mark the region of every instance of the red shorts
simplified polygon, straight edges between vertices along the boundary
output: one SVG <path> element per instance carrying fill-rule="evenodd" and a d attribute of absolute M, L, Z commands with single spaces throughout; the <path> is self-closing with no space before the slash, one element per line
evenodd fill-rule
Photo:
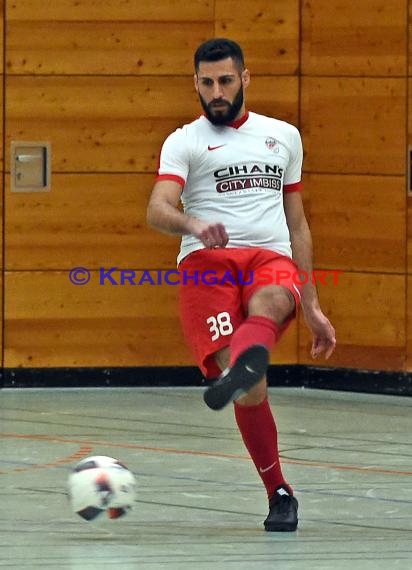
<path fill-rule="evenodd" d="M 254 293 L 263 287 L 272 284 L 282 285 L 292 293 L 297 307 L 300 301 L 300 284 L 297 266 L 290 258 L 269 250 L 257 248 L 223 248 L 221 249 L 202 249 L 189 254 L 179 265 L 180 280 L 179 291 L 180 318 L 187 343 L 192 350 L 203 375 L 208 378 L 217 377 L 221 372 L 214 358 L 214 353 L 230 344 L 232 334 L 246 318 L 249 299 Z M 293 314 L 282 327 L 282 333 L 294 317 Z"/>

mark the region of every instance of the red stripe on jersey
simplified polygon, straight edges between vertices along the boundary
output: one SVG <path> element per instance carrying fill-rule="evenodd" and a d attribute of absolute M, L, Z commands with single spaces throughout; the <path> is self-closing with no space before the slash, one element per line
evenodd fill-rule
<path fill-rule="evenodd" d="M 167 180 L 176 182 L 182 187 L 184 187 L 185 183 L 186 183 L 184 179 L 181 177 L 177 175 L 169 174 L 161 174 L 156 177 L 156 182 L 158 181 Z"/>
<path fill-rule="evenodd" d="M 236 129 L 240 128 L 247 120 L 249 117 L 249 111 L 246 111 L 244 115 L 238 119 L 231 122 L 226 125 Z"/>
<path fill-rule="evenodd" d="M 303 187 L 302 183 L 300 180 L 299 182 L 291 184 L 285 185 L 284 187 L 284 191 L 285 193 L 301 191 Z"/>

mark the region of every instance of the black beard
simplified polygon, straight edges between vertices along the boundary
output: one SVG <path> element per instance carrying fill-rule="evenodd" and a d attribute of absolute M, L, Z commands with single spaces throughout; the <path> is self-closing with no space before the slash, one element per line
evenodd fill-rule
<path fill-rule="evenodd" d="M 242 107 L 244 100 L 243 86 L 241 86 L 231 104 L 224 100 L 213 100 L 208 105 L 199 93 L 200 102 L 207 117 L 212 124 L 216 126 L 223 126 L 235 120 L 238 115 L 240 110 Z M 219 110 L 217 111 L 213 110 L 213 105 L 219 102 L 223 102 L 227 105 L 227 110 Z"/>

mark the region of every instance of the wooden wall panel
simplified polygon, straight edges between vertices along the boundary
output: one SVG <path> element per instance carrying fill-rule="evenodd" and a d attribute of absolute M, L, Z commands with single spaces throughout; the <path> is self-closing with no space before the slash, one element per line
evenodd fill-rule
<path fill-rule="evenodd" d="M 4 361 L 4 339 L 3 332 L 4 326 L 3 328 L 4 316 L 4 287 L 3 278 L 4 272 L 1 268 L 0 275 L 0 302 L 1 300 L 0 309 L 0 317 L 2 326 L 0 328 L 0 365 L 2 368 L 5 366 Z M 0 387 L 2 387 L 2 379 L 0 382 Z"/>
<path fill-rule="evenodd" d="M 406 199 L 407 219 L 407 270 L 410 275 L 412 272 L 412 194 Z M 412 78 L 408 78 L 408 116 L 407 120 L 408 130 L 408 147 L 412 149 Z M 412 169 L 412 164 L 409 164 L 409 156 L 408 158 L 408 169 Z M 406 186 L 412 184 L 412 179 L 407 181 Z M 412 53 L 412 39 L 411 41 L 411 55 Z"/>
<path fill-rule="evenodd" d="M 4 57 L 3 59 L 5 45 L 4 44 L 4 27 L 5 29 L 4 14 L 5 0 L 0 0 L 0 52 L 2 56 L 0 63 L 0 70 L 2 74 L 4 71 Z"/>
<path fill-rule="evenodd" d="M 247 91 L 247 105 L 252 111 L 287 121 L 298 126 L 299 118 L 299 83 L 298 78 L 287 76 L 283 76 L 279 77 L 275 76 L 252 76 L 250 85 Z"/>
<path fill-rule="evenodd" d="M 306 151 L 305 170 L 310 172 L 352 174 L 376 174 L 405 175 L 405 162 L 406 80 L 401 78 L 380 79 L 376 78 L 316 78 L 304 77 L 302 81 L 302 113 L 301 128 Z"/>
<path fill-rule="evenodd" d="M 407 279 L 407 338 L 406 371 L 412 371 L 412 279 L 411 275 L 412 271 L 412 197 L 407 197 L 407 270 L 408 274 Z M 408 0 L 409 14 L 409 35 L 408 33 L 409 45 L 407 46 L 408 52 L 408 60 L 409 64 L 408 71 L 408 98 L 407 102 L 408 116 L 408 145 L 412 148 L 412 57 L 412 0 Z M 410 189 L 411 181 L 407 179 L 407 188 Z M 412 165 L 408 162 L 408 169 L 411 170 Z"/>
<path fill-rule="evenodd" d="M 407 207 L 406 205 L 407 217 L 407 245 L 406 249 L 407 257 L 407 270 L 408 274 L 412 274 L 412 197 L 406 199 Z"/>
<path fill-rule="evenodd" d="M 339 279 L 340 287 L 318 287 L 323 307 L 337 329 L 338 349 L 328 365 L 359 368 L 403 370 L 405 363 L 406 328 L 405 279 L 406 262 L 405 161 L 406 80 L 407 58 L 406 33 L 407 3 L 390 0 L 382 6 L 371 0 L 355 3 L 332 0 L 309 0 L 302 3 L 301 102 L 301 127 L 305 150 L 305 198 L 314 240 L 316 268 L 344 270 Z M 299 360 L 305 363 L 313 363 L 309 355 L 310 339 L 302 318 L 299 329 Z"/>
<path fill-rule="evenodd" d="M 101 267 L 117 267 L 134 269 L 169 268 L 175 267 L 180 238 L 161 234 L 150 229 L 146 223 L 146 210 L 149 197 L 155 178 L 154 174 L 54 174 L 52 191 L 48 193 L 10 193 L 9 188 L 9 177 L 7 177 L 6 204 L 7 270 L 68 269 L 78 266 L 94 269 Z"/>
<path fill-rule="evenodd" d="M 4 226 L 4 213 L 3 208 L 5 191 L 3 182 L 4 178 L 4 135 L 3 128 L 4 120 L 3 111 L 4 107 L 3 103 L 4 99 L 4 93 L 3 89 L 4 81 L 4 6 L 4 0 L 0 0 L 0 102 L 0 164 L 0 191 L 1 195 L 0 204 L 0 367 L 3 367 L 4 352 L 3 333 L 3 324 L 4 320 L 3 313 L 3 271 L 4 261 L 3 256 L 4 246 L 3 242 Z"/>
<path fill-rule="evenodd" d="M 293 321 L 281 338 L 279 342 L 272 351 L 270 355 L 270 364 L 296 364 L 298 357 L 298 328 L 297 321 Z"/>
<path fill-rule="evenodd" d="M 177 314 L 176 287 L 166 286 L 99 285 L 98 272 L 93 273 L 88 285 L 76 286 L 71 283 L 66 272 L 13 272 L 6 275 L 6 299 L 5 314 L 7 322 L 5 366 L 121 366 L 178 365 L 187 363 L 192 359 L 183 341 Z"/>
<path fill-rule="evenodd" d="M 7 66 L 9 74 L 65 74 L 156 75 L 193 75 L 193 53 L 200 43 L 213 36 L 213 24 L 205 22 L 180 22 L 178 26 L 165 22 L 135 22 L 131 21 L 117 22 L 102 22 L 97 25 L 95 21 L 84 22 L 20 20 L 9 22 L 7 34 Z M 54 43 L 51 49 L 51 37 Z"/>
<path fill-rule="evenodd" d="M 0 0 L 0 80 L 0 100 L 2 103 L 0 106 L 0 173 L 2 173 L 4 168 L 4 151 L 3 147 L 4 141 L 4 134 L 3 130 L 4 120 L 4 104 L 3 106 L 4 98 L 4 0 Z M 2 234 L 2 221 L 3 215 L 0 218 L 0 237 Z M 3 205 L 0 203 L 0 215 L 2 210 Z M 3 187 L 2 192 L 3 194 Z M 0 258 L 1 260 L 1 253 Z"/>
<path fill-rule="evenodd" d="M 406 367 L 406 371 L 412 371 L 412 276 L 411 278 L 412 270 L 412 197 L 408 197 L 406 202 L 407 212 L 407 270 L 408 274 L 407 279 L 407 344 Z M 408 37 L 409 41 L 408 50 L 408 60 L 409 64 L 408 73 L 408 99 L 407 101 L 408 117 L 407 123 L 408 127 L 408 145 L 412 149 L 412 0 L 408 0 L 409 12 L 409 33 Z M 406 186 L 410 188 L 411 182 L 408 178 Z M 408 169 L 411 169 L 412 165 L 408 163 Z"/>
<path fill-rule="evenodd" d="M 297 74 L 299 63 L 299 0 L 276 0 L 276 2 L 263 2 L 259 0 L 216 0 L 215 25 L 215 36 L 220 37 L 229 37 L 241 43 L 244 53 L 247 66 L 253 74 Z"/>
<path fill-rule="evenodd" d="M 2 271 L 4 262 L 3 257 L 3 240 L 4 218 L 4 200 L 5 196 L 4 179 L 4 170 L 5 166 L 4 161 L 4 131 L 3 127 L 4 123 L 4 106 L 0 104 L 0 185 L 1 189 L 0 210 L 0 272 Z M 1 61 L 0 66 L 0 101 L 3 101 L 4 97 L 3 84 L 3 65 Z M 3 47 L 1 39 L 3 37 L 1 34 L 1 28 L 3 24 L 1 13 L 0 14 L 0 55 L 1 55 Z M 2 290 L 0 287 L 0 307 L 2 304 L 1 302 L 2 298 Z M 1 10 L 1 3 L 0 8 Z"/>
<path fill-rule="evenodd" d="M 6 272 L 7 295 L 5 308 L 7 321 L 5 365 L 9 367 L 26 366 L 139 366 L 194 365 L 194 360 L 184 342 L 177 313 L 177 287 L 150 285 L 100 285 L 99 272 L 92 272 L 89 284 L 75 287 L 69 280 L 67 272 Z M 296 358 L 296 331 L 292 326 L 273 358 L 277 362 L 289 361 Z M 120 276 L 115 274 L 116 281 L 120 281 Z"/>
<path fill-rule="evenodd" d="M 163 138 L 181 123 L 185 122 L 198 112 L 198 102 L 193 89 L 191 77 L 170 79 L 131 77 L 126 78 L 96 77 L 11 77 L 7 79 L 8 100 L 7 140 L 48 140 L 52 141 L 53 171 L 62 172 L 137 172 L 154 171 L 157 166 L 158 154 Z M 183 102 L 182 91 L 186 94 Z"/>
<path fill-rule="evenodd" d="M 31 0 L 7 0 L 6 169 L 10 169 L 8 148 L 11 140 L 49 140 L 52 144 L 52 193 L 10 195 L 7 177 L 6 212 L 6 366 L 101 366 L 194 364 L 183 341 L 177 317 L 176 290 L 170 286 L 99 286 L 94 272 L 89 285 L 76 287 L 69 282 L 67 270 L 76 264 L 94 268 L 110 265 L 133 269 L 173 268 L 179 239 L 161 235 L 145 227 L 145 207 L 154 177 L 160 145 L 170 131 L 202 113 L 192 81 L 192 55 L 199 42 L 213 35 L 233 37 L 242 44 L 253 81 L 248 91 L 248 108 L 300 125 L 305 147 L 305 200 L 314 236 L 316 267 L 345 270 L 337 285 L 319 286 L 323 307 L 337 328 L 339 348 L 328 366 L 401 370 L 412 352 L 405 331 L 410 322 L 409 288 L 405 284 L 405 247 L 411 260 L 411 240 L 406 231 L 404 188 L 406 138 L 405 134 L 407 82 L 406 3 L 390 0 L 381 6 L 370 0 L 356 4 L 334 0 L 275 0 L 194 0 L 186 5 L 177 0 L 142 2 L 138 0 L 61 0 L 53 4 Z M 302 319 L 291 327 L 272 356 L 272 362 L 311 362 L 309 335 Z"/>
<path fill-rule="evenodd" d="M 406 371 L 412 372 L 412 276 L 408 274 L 407 279 L 407 304 L 406 308 L 407 330 L 407 335 L 406 358 Z"/>
<path fill-rule="evenodd" d="M 309 0 L 304 2 L 302 25 L 302 71 L 304 75 L 319 76 L 332 75 L 387 76 L 405 75 L 407 58 L 405 25 L 407 20 L 407 3 L 399 0 L 388 0 L 382 3 L 371 0 L 356 2 L 337 0 Z"/>
<path fill-rule="evenodd" d="M 89 21 L 101 22 L 106 21 L 169 21 L 178 22 L 206 20 L 213 21 L 214 13 L 214 0 L 195 0 L 182 4 L 181 0 L 160 0 L 144 2 L 140 0 L 59 0 L 52 4 L 37 0 L 6 0 L 7 12 L 7 17 L 9 21 L 18 20 Z"/>
<path fill-rule="evenodd" d="M 315 251 L 316 266 L 352 271 L 374 271 L 386 273 L 390 272 L 405 273 L 405 263 L 406 233 L 405 198 L 405 184 L 404 177 L 330 174 L 305 174 L 304 179 L 304 193 L 308 198 L 308 211 Z"/>
<path fill-rule="evenodd" d="M 412 371 L 412 276 L 411 278 L 412 270 L 412 196 L 409 196 L 406 201 L 407 221 L 407 299 L 407 338 L 406 361 L 406 371 Z M 412 30 L 412 2 L 409 0 L 409 10 L 410 14 L 409 25 L 409 67 L 408 90 L 408 99 L 407 103 L 408 113 L 408 147 L 412 148 L 412 61 L 412 38 L 411 34 Z M 411 176 L 412 165 L 408 159 L 409 176 Z M 412 181 L 408 179 L 406 186 L 409 191 Z"/>
<path fill-rule="evenodd" d="M 408 8 L 408 28 L 406 33 L 407 37 L 407 44 L 406 48 L 408 65 L 407 73 L 410 78 L 412 75 L 412 0 L 407 0 Z M 411 133 L 411 131 L 408 132 Z"/>
<path fill-rule="evenodd" d="M 197 95 L 194 90 L 192 77 L 163 78 L 159 77 L 21 77 L 9 76 L 7 80 L 7 144 L 12 140 L 52 140 L 53 172 L 153 172 L 157 169 L 158 155 L 163 139 L 175 128 L 198 117 L 201 112 Z M 276 111 L 279 118 L 296 121 L 298 112 L 297 95 L 298 83 L 293 77 L 255 77 L 250 88 L 250 105 L 263 113 Z"/>
<path fill-rule="evenodd" d="M 406 280 L 404 275 L 390 275 L 346 272 L 339 277 L 338 286 L 328 283 L 324 286 L 320 285 L 318 289 L 323 308 L 335 326 L 338 345 L 335 354 L 327 361 L 313 361 L 310 356 L 311 339 L 302 318 L 300 323 L 299 348 L 299 362 L 306 364 L 314 364 L 358 369 L 385 370 L 402 370 L 405 365 L 406 327 Z"/>

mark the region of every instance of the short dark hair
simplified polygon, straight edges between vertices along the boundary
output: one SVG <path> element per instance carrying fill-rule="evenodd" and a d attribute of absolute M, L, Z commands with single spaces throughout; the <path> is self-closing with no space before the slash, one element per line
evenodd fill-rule
<path fill-rule="evenodd" d="M 244 68 L 244 56 L 241 47 L 234 41 L 224 38 L 213 38 L 201 44 L 196 51 L 194 57 L 194 64 L 196 72 L 198 71 L 200 62 L 210 62 L 219 61 L 231 57 L 242 71 Z"/>

